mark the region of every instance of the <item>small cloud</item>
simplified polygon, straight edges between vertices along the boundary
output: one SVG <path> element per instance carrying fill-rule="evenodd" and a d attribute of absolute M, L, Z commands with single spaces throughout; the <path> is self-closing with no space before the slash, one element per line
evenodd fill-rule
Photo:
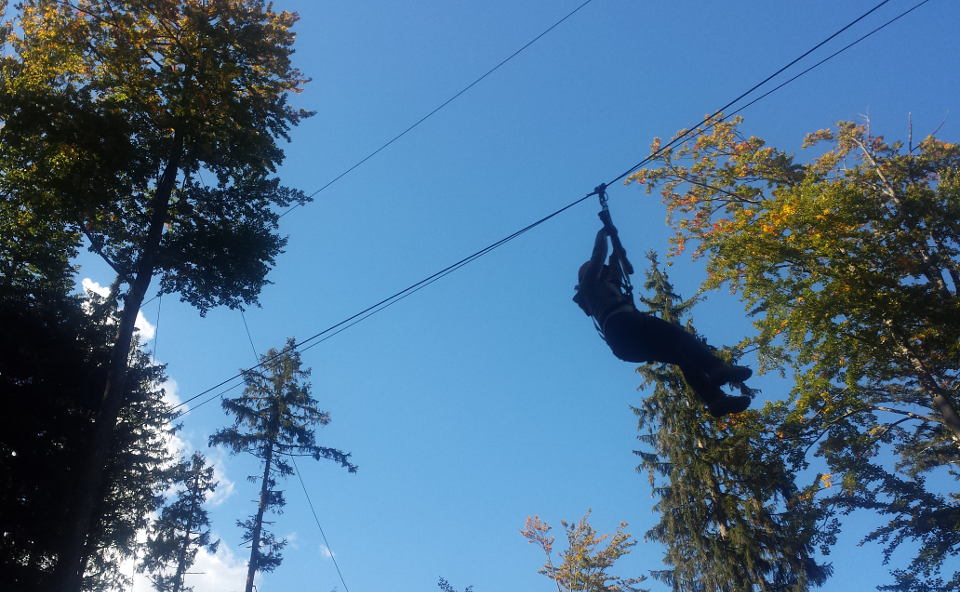
<path fill-rule="evenodd" d="M 110 289 L 88 278 L 83 278 L 81 284 L 85 292 L 92 292 L 106 299 L 110 294 Z"/>
<path fill-rule="evenodd" d="M 156 327 L 147 321 L 142 312 L 138 312 L 135 323 L 135 327 L 139 330 L 139 336 L 142 341 L 148 341 L 153 339 L 156 334 Z"/>
<path fill-rule="evenodd" d="M 179 388 L 177 383 L 174 379 L 167 377 L 165 381 L 160 385 L 164 392 L 163 398 L 164 402 L 172 407 L 180 405 L 181 401 L 179 394 Z"/>
<path fill-rule="evenodd" d="M 139 333 L 139 337 L 142 342 L 152 340 L 156 335 L 156 327 L 146 320 L 142 312 L 138 310 L 135 326 Z M 83 278 L 81 285 L 85 292 L 92 292 L 106 299 L 110 294 L 110 288 L 102 285 L 95 281 L 89 278 Z"/>
<path fill-rule="evenodd" d="M 227 475 L 225 471 L 222 455 L 217 451 L 218 458 L 210 458 L 208 455 L 208 462 L 211 462 L 214 469 L 214 479 L 217 483 L 217 488 L 207 499 L 207 504 L 212 507 L 219 506 L 232 496 L 235 490 L 235 484 Z M 218 450 L 214 449 L 211 452 Z"/>
<path fill-rule="evenodd" d="M 335 557 L 335 553 L 331 549 L 325 545 L 320 544 L 319 548 L 319 552 L 324 558 L 331 559 Z"/>
<path fill-rule="evenodd" d="M 238 582 L 243 582 L 247 571 L 245 559 L 237 556 L 222 539 L 216 553 L 212 554 L 205 549 L 199 549 L 194 565 L 190 568 L 186 583 L 194 588 L 194 592 L 220 592 L 235 589 Z M 260 580 L 258 574 L 256 580 Z"/>
<path fill-rule="evenodd" d="M 237 582 L 243 582 L 246 576 L 246 559 L 236 555 L 225 542 L 221 539 L 215 554 L 210 553 L 206 548 L 199 548 L 194 563 L 188 570 L 185 580 L 186 585 L 193 587 L 194 592 L 221 592 L 235 589 Z M 155 592 L 156 590 L 146 573 L 139 572 L 135 574 L 132 590 L 136 592 Z M 130 557 L 122 564 L 121 572 L 127 574 L 133 572 L 133 561 Z M 259 583 L 261 574 L 257 574 L 255 581 Z M 212 536 L 213 540 L 220 538 L 214 532 Z"/>

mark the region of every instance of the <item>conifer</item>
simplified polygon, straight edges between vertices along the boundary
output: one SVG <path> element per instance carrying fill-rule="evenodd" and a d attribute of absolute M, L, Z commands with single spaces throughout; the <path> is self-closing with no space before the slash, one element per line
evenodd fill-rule
<path fill-rule="evenodd" d="M 250 453 L 262 462 L 262 475 L 250 477 L 261 484 L 257 506 L 254 515 L 236 523 L 244 530 L 244 539 L 252 546 L 244 592 L 252 592 L 255 573 L 272 571 L 280 565 L 286 541 L 265 529 L 265 514 L 271 511 L 277 513 L 285 506 L 283 491 L 277 488 L 279 478 L 293 475 L 295 470 L 290 459 L 300 456 L 331 460 L 353 473 L 358 468 L 349 461 L 350 455 L 337 449 L 317 445 L 315 437 L 316 428 L 330 423 L 329 413 L 320 410 L 310 392 L 309 370 L 301 368 L 300 354 L 295 348 L 295 340 L 290 338 L 281 353 L 272 348 L 261 357 L 262 367 L 244 372 L 246 387 L 242 395 L 222 402 L 224 410 L 235 418 L 233 426 L 219 430 L 209 438 L 210 445 L 224 446 L 233 454 Z"/>

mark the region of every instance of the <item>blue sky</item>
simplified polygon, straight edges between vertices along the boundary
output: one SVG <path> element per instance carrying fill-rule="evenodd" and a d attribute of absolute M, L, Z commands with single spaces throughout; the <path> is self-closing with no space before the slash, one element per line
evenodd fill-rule
<path fill-rule="evenodd" d="M 438 575 L 477 592 L 553 590 L 551 581 L 536 573 L 544 558 L 517 533 L 528 515 L 537 514 L 557 527 L 593 508 L 592 523 L 605 533 L 624 520 L 639 539 L 656 518 L 646 476 L 635 473 L 636 425 L 629 407 L 643 397 L 634 368 L 613 358 L 571 298 L 578 265 L 587 257 L 598 225 L 595 200 L 580 205 L 413 296 L 303 354 L 313 372 L 314 394 L 334 420 L 318 434 L 321 443 L 352 452 L 360 471 L 353 476 L 329 463 L 300 463 L 314 503 L 350 591 L 435 591 Z M 874 5 L 875 1 L 729 2 L 597 0 L 405 137 L 283 219 L 282 229 L 291 239 L 257 308 L 245 313 L 257 349 L 280 346 L 287 336 L 307 337 L 583 195 L 642 159 L 650 140 L 693 124 Z M 274 6 L 299 12 L 296 64 L 313 80 L 295 102 L 318 113 L 294 131 L 281 174 L 285 184 L 313 192 L 576 7 L 583 0 L 448 2 L 277 0 Z M 960 137 L 958 68 L 960 3 L 933 0 L 902 20 L 747 110 L 745 130 L 797 152 L 803 133 L 867 115 L 878 135 L 904 137 L 910 112 L 916 137 L 935 130 L 945 139 Z M 184 400 L 252 364 L 253 357 L 239 312 L 215 309 L 204 318 L 170 295 L 142 310 L 158 330 L 154 346 Z M 282 567 L 261 579 L 259 590 L 343 590 L 296 479 L 286 483 L 288 506 L 272 528 L 292 538 Z M 211 510 L 226 551 L 196 579 L 198 590 L 243 588 L 238 572 L 246 553 L 233 521 L 253 512 L 255 462 L 210 451 L 233 488 Z M 610 189 L 611 206 L 625 244 L 638 268 L 646 249 L 667 249 L 663 207 L 635 186 Z M 856 547 L 871 517 L 855 517 L 831 557 L 837 571 L 826 590 L 867 589 L 888 581 L 877 546 Z M 694 312 L 697 325 L 714 345 L 736 342 L 751 329 L 738 301 L 718 293 Z M 207 435 L 228 421 L 215 403 L 184 417 L 182 439 L 205 451 Z M 799 66 L 809 65 L 915 3 L 895 0 Z M 660 567 L 661 548 L 642 543 L 616 570 L 632 577 Z M 701 266 L 680 259 L 671 268 L 674 284 L 688 296 L 703 278 Z M 789 383 L 770 375 L 756 380 L 765 400 L 785 397 Z M 107 270 L 84 257 L 81 276 L 109 284 Z"/>

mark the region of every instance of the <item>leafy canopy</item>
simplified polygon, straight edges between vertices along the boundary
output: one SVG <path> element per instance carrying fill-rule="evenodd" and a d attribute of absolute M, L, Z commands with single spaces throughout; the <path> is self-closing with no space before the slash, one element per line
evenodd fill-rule
<path fill-rule="evenodd" d="M 135 0 L 119 3 L 108 0 L 31 0 L 21 3 L 5 37 L 9 50 L 0 57 L 0 195 L 20 214 L 70 238 L 74 249 L 85 234 L 91 249 L 103 256 L 126 282 L 136 274 L 162 272 L 161 289 L 179 293 L 203 312 L 213 306 L 254 301 L 267 271 L 286 241 L 276 233 L 278 215 L 272 208 L 303 202 L 305 197 L 270 177 L 284 157 L 276 141 L 311 113 L 288 105 L 288 96 L 301 90 L 306 79 L 291 63 L 295 13 L 277 12 L 260 0 Z"/>
<path fill-rule="evenodd" d="M 927 482 L 955 482 L 960 450 L 960 417 L 956 411 L 960 364 L 960 145 L 928 136 L 918 143 L 890 141 L 872 134 L 868 126 L 847 122 L 807 135 L 803 147 L 817 152 L 803 165 L 794 156 L 740 132 L 741 119 L 714 119 L 691 139 L 662 153 L 657 167 L 637 172 L 631 181 L 660 189 L 675 230 L 674 253 L 693 247 L 693 256 L 706 259 L 708 289 L 725 285 L 741 297 L 757 331 L 741 345 L 756 345 L 764 368 L 791 369 L 795 383 L 789 401 L 769 405 L 759 419 L 784 444 L 784 460 L 803 470 L 811 454 L 826 464 L 821 485 L 814 491 L 822 507 L 841 513 L 863 508 L 886 517 L 886 521 L 865 538 L 885 543 L 885 558 L 904 541 L 914 541 L 919 547 L 908 569 L 895 572 L 894 590 L 960 590 L 960 571 L 944 581 L 937 574 L 945 558 L 960 550 L 960 514 L 956 512 L 957 492 L 929 486 Z"/>

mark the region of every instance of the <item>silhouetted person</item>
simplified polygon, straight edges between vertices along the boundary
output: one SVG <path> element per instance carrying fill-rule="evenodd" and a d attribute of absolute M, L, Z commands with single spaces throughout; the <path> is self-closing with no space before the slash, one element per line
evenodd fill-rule
<path fill-rule="evenodd" d="M 726 383 L 741 383 L 753 374 L 749 368 L 727 364 L 713 353 L 712 349 L 680 326 L 637 310 L 630 295 L 624 294 L 620 287 L 620 262 L 615 252 L 606 265 L 608 236 L 615 239 L 616 229 L 608 223 L 598 232 L 591 259 L 581 266 L 574 301 L 595 320 L 601 334 L 615 355 L 622 360 L 634 363 L 661 362 L 678 366 L 687 382 L 714 417 L 719 417 L 726 414 L 740 412 L 748 408 L 751 401 L 749 396 L 729 396 L 719 388 Z"/>

